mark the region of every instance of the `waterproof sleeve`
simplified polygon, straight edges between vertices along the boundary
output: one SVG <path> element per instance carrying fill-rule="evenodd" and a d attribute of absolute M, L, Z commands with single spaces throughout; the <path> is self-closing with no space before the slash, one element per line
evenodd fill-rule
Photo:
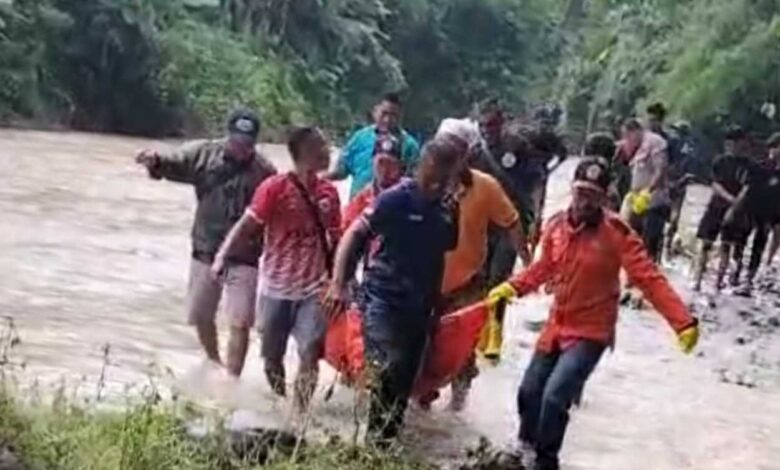
<path fill-rule="evenodd" d="M 680 297 L 671 286 L 667 279 L 659 270 L 648 254 L 640 237 L 622 221 L 616 219 L 609 222 L 618 233 L 618 240 L 622 266 L 625 270 L 631 283 L 639 288 L 652 305 L 665 319 L 675 332 L 680 332 L 696 323 Z"/>
<path fill-rule="evenodd" d="M 161 154 L 159 157 L 159 163 L 150 171 L 150 175 L 154 178 L 161 179 L 190 184 L 197 184 L 201 175 L 205 173 L 207 168 L 209 155 L 206 149 L 207 142 L 203 141 L 198 141 L 185 144 L 169 154 Z"/>
<path fill-rule="evenodd" d="M 542 250 L 540 258 L 509 281 L 517 293 L 520 297 L 534 292 L 551 280 L 555 272 L 555 264 L 552 258 L 552 234 L 556 229 L 551 226 L 543 230 L 542 241 L 541 239 Z"/>

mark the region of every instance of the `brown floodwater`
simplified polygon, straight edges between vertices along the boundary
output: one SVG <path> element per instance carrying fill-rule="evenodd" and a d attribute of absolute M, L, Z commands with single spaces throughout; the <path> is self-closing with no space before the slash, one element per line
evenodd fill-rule
<path fill-rule="evenodd" d="M 251 349 L 245 377 L 237 384 L 225 380 L 202 360 L 194 334 L 185 323 L 183 308 L 189 248 L 188 233 L 195 201 L 190 187 L 151 180 L 131 161 L 135 151 L 144 146 L 168 147 L 171 143 L 94 134 L 0 130 L 0 315 L 12 319 L 22 342 L 11 352 L 23 389 L 44 391 L 62 384 L 76 396 L 95 396 L 97 379 L 103 374 L 109 400 L 136 393 L 152 381 L 163 390 L 174 390 L 206 406 L 232 413 L 233 424 L 288 425 L 289 405 L 273 398 L 263 380 L 255 346 Z M 628 310 L 622 314 L 616 352 L 605 357 L 586 390 L 584 408 L 575 411 L 563 455 L 565 469 L 772 470 L 780 468 L 780 388 L 775 381 L 753 389 L 724 382 L 717 371 L 724 357 L 742 365 L 752 356 L 723 353 L 736 350 L 729 338 L 718 335 L 703 338 L 703 357 L 684 357 L 676 348 L 673 336 L 654 313 Z M 468 409 L 458 417 L 445 412 L 442 404 L 428 414 L 412 410 L 407 441 L 412 452 L 449 463 L 484 435 L 500 445 L 511 440 L 517 424 L 514 393 L 531 354 L 534 334 L 526 329 L 527 322 L 543 319 L 550 299 L 538 295 L 515 304 L 510 312 L 504 361 L 499 366 L 485 369 L 475 385 Z M 329 403 L 317 399 L 312 428 L 351 436 L 354 393 L 340 387 Z M 565 203 L 571 165 L 566 165 L 550 182 L 551 208 Z M 689 234 L 707 193 L 697 187 L 686 211 L 686 230 Z M 282 146 L 264 146 L 265 152 L 283 168 L 288 164 Z M 671 273 L 690 301 L 684 266 Z M 715 314 L 728 318 L 736 307 L 715 307 Z M 324 373 L 322 388 L 329 386 L 334 375 Z"/>

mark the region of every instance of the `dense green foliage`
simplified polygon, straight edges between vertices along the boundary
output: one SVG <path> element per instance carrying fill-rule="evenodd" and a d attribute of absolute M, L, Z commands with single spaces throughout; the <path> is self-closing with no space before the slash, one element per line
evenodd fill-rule
<path fill-rule="evenodd" d="M 765 134 L 774 128 L 776 116 L 771 111 L 778 98 L 780 47 L 780 3 L 772 0 L 600 0 L 589 2 L 576 26 L 567 31 L 568 50 L 561 58 L 558 77 L 547 93 L 567 104 L 570 125 L 576 129 L 613 126 L 617 120 L 635 113 L 641 114 L 647 102 L 661 100 L 671 109 L 672 117 L 690 120 L 705 134 L 717 135 L 725 124 L 739 123 L 759 134 Z"/>
<path fill-rule="evenodd" d="M 558 101 L 566 107 L 569 132 L 581 135 L 586 129 L 609 128 L 623 117 L 640 112 L 646 103 L 660 99 L 668 104 L 674 117 L 689 119 L 714 136 L 725 122 L 741 122 L 762 134 L 774 128 L 780 54 L 780 2 L 771 0 L 181 0 L 0 0 L 0 118 L 60 124 L 80 128 L 146 134 L 170 134 L 218 128 L 227 110 L 241 103 L 260 109 L 271 128 L 302 120 L 313 120 L 332 129 L 345 129 L 361 121 L 380 92 L 403 90 L 408 103 L 407 126 L 429 130 L 441 116 L 467 113 L 474 102 L 489 96 L 501 97 L 516 114 L 540 101 Z"/>
<path fill-rule="evenodd" d="M 409 123 L 414 127 L 430 127 L 442 115 L 467 112 L 473 101 L 490 93 L 520 106 L 526 89 L 539 69 L 553 31 L 540 1 L 494 0 L 337 0 L 325 2 L 314 0 L 229 0 L 213 6 L 193 7 L 181 0 L 12 0 L 0 4 L 0 114 L 7 119 L 21 117 L 80 128 L 146 134 L 168 134 L 203 128 L 215 131 L 227 110 L 241 103 L 260 109 L 268 126 L 276 127 L 304 119 L 314 119 L 331 128 L 346 128 L 361 120 L 380 93 L 405 89 L 410 102 Z"/>

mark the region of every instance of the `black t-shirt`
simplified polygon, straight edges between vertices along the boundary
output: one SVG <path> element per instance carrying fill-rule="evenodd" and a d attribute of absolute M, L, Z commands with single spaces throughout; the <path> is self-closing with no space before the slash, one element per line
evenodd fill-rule
<path fill-rule="evenodd" d="M 754 163 L 748 158 L 725 154 L 716 158 L 713 167 L 713 180 L 721 185 L 733 196 L 737 197 L 744 187 L 749 184 L 755 176 L 756 171 Z M 729 203 L 714 193 L 711 200 L 711 205 L 718 207 L 728 207 Z"/>
<path fill-rule="evenodd" d="M 746 209 L 752 215 L 761 219 L 770 219 L 775 220 L 780 217 L 780 169 L 755 165 L 751 186 L 749 190 L 746 202 Z"/>

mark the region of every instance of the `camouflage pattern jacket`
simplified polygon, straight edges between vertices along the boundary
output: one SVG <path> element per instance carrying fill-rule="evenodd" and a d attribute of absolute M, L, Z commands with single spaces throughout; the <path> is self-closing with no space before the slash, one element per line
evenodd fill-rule
<path fill-rule="evenodd" d="M 170 154 L 160 156 L 158 164 L 150 170 L 150 177 L 157 179 L 163 179 L 193 185 L 197 201 L 197 206 L 191 234 L 193 258 L 210 263 L 231 227 L 240 219 L 251 200 L 256 187 L 266 178 L 277 172 L 272 164 L 260 154 L 256 154 L 253 160 L 246 162 L 238 162 L 225 153 L 226 140 L 202 141 L 188 142 Z M 249 265 L 257 265 L 262 248 L 259 236 L 247 249 L 231 257 L 230 262 Z"/>

